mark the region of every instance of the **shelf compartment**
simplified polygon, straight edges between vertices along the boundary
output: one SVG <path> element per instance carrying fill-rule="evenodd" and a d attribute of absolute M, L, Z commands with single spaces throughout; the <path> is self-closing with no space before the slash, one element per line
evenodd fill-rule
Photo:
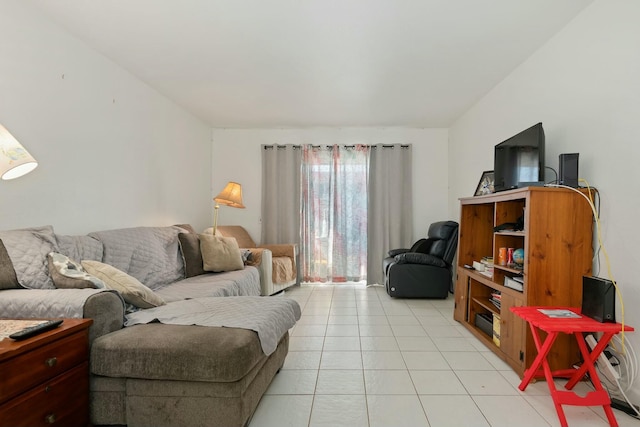
<path fill-rule="evenodd" d="M 504 266 L 494 265 L 494 276 L 496 269 L 501 270 L 506 272 L 511 273 L 514 275 L 521 275 L 525 274 L 523 269 L 519 269 L 508 266 Z"/>
<path fill-rule="evenodd" d="M 519 217 L 525 217 L 525 199 L 518 199 L 509 201 L 497 202 L 495 205 L 495 216 L 494 220 L 496 226 L 506 223 L 517 223 Z"/>
<path fill-rule="evenodd" d="M 480 297 L 476 297 L 478 298 L 472 298 L 473 303 L 474 302 L 491 313 L 491 314 L 500 315 L 500 311 L 490 300 L 490 298 Z"/>
<path fill-rule="evenodd" d="M 493 315 L 489 315 L 485 314 L 477 313 L 475 317 L 475 326 L 478 328 L 489 337 L 493 337 Z"/>

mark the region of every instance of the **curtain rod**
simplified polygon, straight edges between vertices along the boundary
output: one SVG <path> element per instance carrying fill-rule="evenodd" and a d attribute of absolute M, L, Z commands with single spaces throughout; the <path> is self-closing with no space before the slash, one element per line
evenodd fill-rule
<path fill-rule="evenodd" d="M 269 149 L 278 148 L 285 148 L 289 145 L 263 145 L 265 150 Z M 329 148 L 333 148 L 334 145 L 311 145 L 312 148 L 323 148 L 321 147 Z M 383 144 L 381 148 L 394 148 L 398 145 L 389 145 Z M 344 149 L 345 148 L 351 149 L 356 147 L 356 145 L 341 145 Z M 370 148 L 374 148 L 374 149 L 378 147 L 378 145 L 364 145 L 363 143 L 362 147 L 363 146 Z M 302 148 L 302 145 L 291 145 L 295 149 Z M 400 148 L 409 148 L 411 145 L 400 145 Z M 338 144 L 337 145 L 341 146 Z"/>

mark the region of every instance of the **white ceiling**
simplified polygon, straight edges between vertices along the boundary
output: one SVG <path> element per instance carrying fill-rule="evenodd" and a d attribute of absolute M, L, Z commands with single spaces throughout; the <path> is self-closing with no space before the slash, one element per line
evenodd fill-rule
<path fill-rule="evenodd" d="M 101 0 L 28 0 L 75 36 L 214 127 L 402 126 L 423 127 L 447 127 L 578 14 L 591 0 Z"/>

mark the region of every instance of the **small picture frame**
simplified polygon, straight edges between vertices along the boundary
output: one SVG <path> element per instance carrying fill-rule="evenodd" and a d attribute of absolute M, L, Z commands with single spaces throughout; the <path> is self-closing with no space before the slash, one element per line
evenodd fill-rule
<path fill-rule="evenodd" d="M 482 174 L 476 189 L 474 196 L 478 196 L 495 193 L 494 184 L 494 171 L 484 171 Z"/>

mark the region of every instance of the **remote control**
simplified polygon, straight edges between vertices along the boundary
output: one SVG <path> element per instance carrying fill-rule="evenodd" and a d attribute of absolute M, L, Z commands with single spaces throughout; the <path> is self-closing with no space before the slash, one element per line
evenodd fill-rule
<path fill-rule="evenodd" d="M 44 323 L 29 327 L 22 330 L 9 335 L 9 337 L 15 340 L 23 340 L 44 332 L 53 329 L 57 327 L 64 322 L 61 318 L 60 320 L 51 320 Z"/>

